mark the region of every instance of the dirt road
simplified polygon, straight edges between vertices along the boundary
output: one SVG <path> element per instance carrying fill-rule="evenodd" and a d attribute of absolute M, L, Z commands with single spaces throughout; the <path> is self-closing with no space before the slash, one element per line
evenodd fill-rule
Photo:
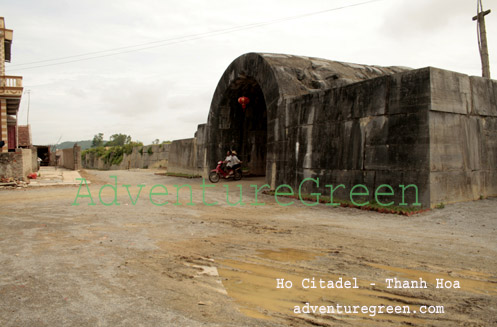
<path fill-rule="evenodd" d="M 230 202 L 237 202 L 240 190 L 235 185 L 242 184 L 244 206 L 227 205 L 226 187 L 221 183 L 202 192 L 202 179 L 185 179 L 154 175 L 150 170 L 135 171 L 88 171 L 82 175 L 93 181 L 89 188 L 92 197 L 77 197 L 79 187 L 71 186 L 0 190 L 0 326 L 366 326 L 497 326 L 497 199 L 461 203 L 409 217 L 320 205 L 308 207 L 298 202 L 286 207 L 277 204 L 272 196 L 258 194 L 258 201 L 266 205 L 256 206 L 252 184 L 264 184 L 262 179 L 247 179 L 240 182 L 227 181 Z M 104 206 L 99 199 L 99 190 L 106 183 L 116 183 L 110 176 L 117 176 L 117 205 Z M 405 281 L 425 281 L 427 288 L 388 288 L 387 280 L 396 278 L 403 287 Z M 105 203 L 114 202 L 114 189 L 106 186 L 100 196 Z M 157 184 L 165 185 L 170 195 L 150 195 L 150 189 Z M 192 206 L 187 186 L 181 189 L 179 199 L 181 205 L 176 205 L 176 185 L 192 184 Z M 292 288 L 277 288 L 277 279 L 292 282 Z M 410 308 L 410 313 L 385 313 L 390 308 Z M 445 313 L 422 314 L 423 308 Z M 156 187 L 152 193 L 166 193 L 162 187 Z M 320 278 L 327 285 L 334 288 L 320 288 Z M 303 288 L 311 285 L 313 278 L 318 288 Z M 81 188 L 79 195 L 88 195 L 86 188 Z M 442 281 L 443 288 L 437 288 L 437 279 Z M 152 204 L 166 201 L 170 202 L 162 206 Z M 334 313 L 318 311 L 333 309 Z"/>

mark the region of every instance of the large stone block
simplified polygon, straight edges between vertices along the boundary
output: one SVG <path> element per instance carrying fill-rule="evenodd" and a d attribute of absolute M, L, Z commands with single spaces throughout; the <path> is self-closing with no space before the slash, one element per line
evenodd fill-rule
<path fill-rule="evenodd" d="M 471 109 L 471 91 L 470 80 L 467 75 L 450 71 L 430 67 L 431 97 L 431 110 L 464 114 L 470 113 Z"/>
<path fill-rule="evenodd" d="M 477 200 L 484 192 L 482 180 L 486 175 L 480 171 L 468 171 L 455 170 L 451 171 L 432 171 L 430 174 L 430 200 L 432 207 L 440 203 L 449 203 L 463 201 Z"/>
<path fill-rule="evenodd" d="M 422 111 L 428 111 L 431 107 L 430 67 L 416 70 L 400 73 L 389 76 L 389 80 L 390 82 L 388 92 L 389 92 L 388 113 L 391 115 L 401 113 L 416 113 Z"/>
<path fill-rule="evenodd" d="M 490 170 L 497 171 L 497 117 L 481 117 L 480 121 L 482 126 L 483 130 L 481 134 L 482 143 L 481 148 L 481 161 L 482 169 L 486 170 Z M 497 184 L 497 180 L 496 179 L 494 184 Z"/>
<path fill-rule="evenodd" d="M 482 126 L 479 118 L 440 112 L 430 112 L 430 166 L 432 171 L 467 170 L 477 170 L 481 168 L 480 157 L 481 159 L 481 138 Z"/>
<path fill-rule="evenodd" d="M 363 159 L 364 131 L 359 120 L 348 121 L 327 122 L 324 124 L 317 124 L 312 127 L 312 146 L 308 146 L 307 139 L 303 138 L 299 138 L 299 160 L 303 159 L 303 153 L 307 154 L 312 151 L 311 155 L 306 157 L 312 159 L 312 164 L 303 168 L 328 169 L 362 169 L 363 165 Z M 306 132 L 309 133 L 309 128 L 306 128 Z"/>
<path fill-rule="evenodd" d="M 370 170 L 402 170 L 427 169 L 429 160 L 429 131 L 426 112 L 415 113 L 380 117 L 376 117 L 364 123 L 366 132 L 366 143 L 364 157 L 364 168 Z"/>
<path fill-rule="evenodd" d="M 494 168 L 494 170 L 488 170 L 482 171 L 481 176 L 482 176 L 481 181 L 482 188 L 481 192 L 484 197 L 496 197 L 497 195 L 497 172 Z"/>
<path fill-rule="evenodd" d="M 472 99 L 473 107 L 472 114 L 486 116 L 490 116 L 497 117 L 497 81 L 480 77 L 472 76 L 470 78 Z"/>

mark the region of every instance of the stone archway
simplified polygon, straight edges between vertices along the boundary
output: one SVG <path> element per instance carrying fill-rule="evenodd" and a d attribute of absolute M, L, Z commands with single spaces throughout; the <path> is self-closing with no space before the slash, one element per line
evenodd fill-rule
<path fill-rule="evenodd" d="M 249 53 L 236 58 L 224 72 L 217 86 L 212 99 L 208 121 L 198 141 L 202 149 L 201 157 L 203 161 L 199 166 L 203 167 L 203 176 L 207 176 L 209 170 L 215 167 L 217 161 L 224 158 L 227 150 L 233 149 L 240 153 L 245 165 L 253 174 L 266 176 L 266 182 L 272 187 L 278 184 L 296 184 L 305 177 L 323 174 L 335 168 L 321 165 L 325 162 L 315 149 L 323 146 L 323 136 L 328 129 L 325 122 L 353 120 L 350 107 L 362 110 L 363 104 L 357 102 L 363 98 L 354 95 L 351 103 L 342 104 L 343 97 L 348 95 L 340 90 L 346 85 L 407 70 L 405 68 L 368 66 L 338 62 L 316 58 L 279 54 L 257 53 Z M 237 101 L 240 96 L 250 97 L 250 103 L 245 114 Z M 333 89 L 339 90 L 336 97 L 329 96 Z M 312 137 L 313 127 L 319 136 Z"/>
<path fill-rule="evenodd" d="M 275 113 L 280 92 L 272 70 L 260 54 L 250 53 L 237 58 L 228 68 L 223 75 L 216 89 L 211 105 L 206 134 L 206 167 L 212 168 L 216 161 L 224 157 L 227 150 L 236 150 L 239 154 L 240 159 L 244 162 L 244 167 L 249 169 L 250 173 L 259 176 L 264 176 L 268 174 L 268 140 L 272 138 L 268 133 L 268 127 L 271 117 L 271 112 Z M 244 111 L 238 101 L 241 96 L 249 97 L 250 102 Z"/>
<path fill-rule="evenodd" d="M 267 140 L 267 110 L 263 92 L 255 79 L 248 77 L 240 77 L 231 84 L 224 95 L 221 106 L 229 109 L 228 117 L 229 125 L 226 121 L 224 137 L 221 143 L 225 145 L 225 150 L 236 150 L 239 158 L 243 161 L 243 165 L 252 175 L 263 176 L 266 174 Z M 244 96 L 250 98 L 250 102 L 244 110 L 237 101 L 240 96 Z"/>

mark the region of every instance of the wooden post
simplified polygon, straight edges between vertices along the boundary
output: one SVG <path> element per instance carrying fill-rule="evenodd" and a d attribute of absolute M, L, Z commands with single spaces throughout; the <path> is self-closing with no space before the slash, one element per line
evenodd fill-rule
<path fill-rule="evenodd" d="M 488 15 L 492 11 L 490 10 L 482 11 L 481 6 L 481 1 L 479 0 L 478 5 L 479 3 L 477 16 L 475 16 L 471 19 L 474 21 L 476 20 L 478 25 L 478 37 L 479 49 L 481 58 L 482 66 L 482 77 L 490 78 L 490 74 L 489 59 L 488 49 L 486 35 L 485 21 L 484 16 Z"/>

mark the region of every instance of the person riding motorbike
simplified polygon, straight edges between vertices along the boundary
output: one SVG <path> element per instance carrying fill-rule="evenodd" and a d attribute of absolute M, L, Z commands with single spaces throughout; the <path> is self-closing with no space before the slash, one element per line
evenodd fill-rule
<path fill-rule="evenodd" d="M 232 169 L 232 165 L 233 160 L 232 153 L 229 149 L 227 152 L 227 155 L 224 161 L 225 166 L 225 170 L 228 171 L 229 171 L 229 174 L 224 178 L 229 178 L 229 175 L 231 175 L 233 170 Z"/>
<path fill-rule="evenodd" d="M 233 171 L 237 169 L 242 166 L 241 165 L 242 161 L 241 162 L 237 156 L 237 152 L 236 151 L 232 151 L 231 155 L 232 171 Z"/>

